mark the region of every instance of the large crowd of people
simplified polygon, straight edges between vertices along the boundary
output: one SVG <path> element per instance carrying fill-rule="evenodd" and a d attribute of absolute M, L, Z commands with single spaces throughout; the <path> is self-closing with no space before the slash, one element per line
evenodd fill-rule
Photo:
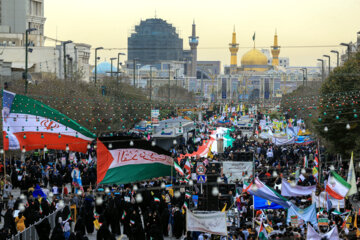
<path fill-rule="evenodd" d="M 90 235 L 96 235 L 98 240 L 110 240 L 123 235 L 133 240 L 144 239 L 160 240 L 170 236 L 179 239 L 231 239 L 244 240 L 257 239 L 259 223 L 264 223 L 270 239 L 306 239 L 307 223 L 293 225 L 288 223 L 285 209 L 254 210 L 253 197 L 245 190 L 245 182 L 253 179 L 239 179 L 228 181 L 229 176 L 220 172 L 221 183 L 233 186 L 234 191 L 229 191 L 230 198 L 226 205 L 220 204 L 217 211 L 224 210 L 233 212 L 234 219 L 228 223 L 228 236 L 217 236 L 206 233 L 186 231 L 185 212 L 198 208 L 197 204 L 186 196 L 186 192 L 201 197 L 202 193 L 195 179 L 187 179 L 181 175 L 148 180 L 135 184 L 104 186 L 96 185 L 96 150 L 92 146 L 86 155 L 59 151 L 36 151 L 21 157 L 6 157 L 6 166 L 0 165 L 0 172 L 4 175 L 5 169 L 7 176 L 1 179 L 1 188 L 0 203 L 2 228 L 0 232 L 0 239 L 7 239 L 34 224 L 40 240 L 44 239 L 61 240 L 85 240 Z M 186 154 L 196 152 L 200 145 L 209 139 L 210 133 L 217 125 L 208 121 L 198 122 L 192 137 L 180 139 L 175 147 L 171 149 L 172 157 L 179 160 L 180 166 L 184 169 L 187 161 L 191 161 L 191 169 L 189 173 L 195 173 L 195 167 L 199 162 L 207 166 L 212 163 L 220 163 L 224 161 L 236 161 L 235 157 L 238 152 L 254 152 L 255 174 L 262 182 L 280 192 L 278 187 L 283 179 L 294 181 L 301 186 L 310 186 L 317 185 L 317 194 L 324 190 L 323 182 L 328 176 L 331 167 L 323 165 L 320 174 L 321 178 L 314 177 L 313 172 L 317 150 L 326 151 L 314 142 L 304 145 L 292 145 L 277 146 L 270 141 L 246 135 L 236 126 L 231 126 L 232 145 L 224 149 L 224 153 L 210 154 L 206 157 L 180 157 Z M 328 226 L 319 228 L 324 233 L 336 225 L 343 239 L 356 239 L 356 230 L 352 225 L 344 228 L 344 221 L 349 220 L 340 214 L 334 214 L 335 210 L 345 211 L 353 209 L 348 198 L 342 208 L 335 208 L 328 211 L 318 209 L 320 217 L 328 218 Z M 289 197 L 290 201 L 300 208 L 304 208 L 312 204 L 311 196 Z M 346 179 L 348 162 L 342 161 L 334 164 L 338 173 Z M 48 216 L 55 213 L 55 226 L 51 227 Z M 81 174 L 81 185 L 73 178 L 77 171 Z M 308 159 L 307 167 L 303 166 L 304 156 Z M 254 123 L 254 135 L 258 124 Z"/>

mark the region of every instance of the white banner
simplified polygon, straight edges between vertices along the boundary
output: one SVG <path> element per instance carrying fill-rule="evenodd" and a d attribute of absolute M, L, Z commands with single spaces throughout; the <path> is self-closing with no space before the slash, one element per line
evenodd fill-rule
<path fill-rule="evenodd" d="M 224 161 L 223 164 L 223 173 L 228 179 L 228 183 L 234 182 L 237 180 L 249 179 L 252 174 L 253 169 L 252 165 L 252 162 L 234 162 Z"/>
<path fill-rule="evenodd" d="M 339 240 L 339 236 L 337 226 L 336 228 L 336 224 L 335 227 L 334 227 L 328 232 L 324 234 L 323 233 L 321 234 L 317 233 L 310 224 L 308 224 L 307 233 L 306 239 L 309 240 L 319 240 L 324 239 Z"/>
<path fill-rule="evenodd" d="M 326 196 L 326 192 L 321 192 L 319 196 L 316 196 L 314 191 L 312 194 L 312 203 L 316 203 L 316 207 L 318 208 L 322 208 L 327 209 L 327 203 Z M 331 202 L 332 208 L 345 208 L 345 203 L 344 199 L 340 200 L 335 199 L 330 196 L 330 200 Z"/>
<path fill-rule="evenodd" d="M 290 139 L 289 140 L 287 136 L 280 138 L 273 137 L 272 140 L 273 143 L 278 146 L 283 145 L 287 145 L 296 143 L 295 142 L 295 137 L 294 137 Z"/>
<path fill-rule="evenodd" d="M 186 212 L 186 221 L 187 231 L 196 231 L 209 233 L 217 235 L 223 235 L 223 236 L 227 235 L 226 214 L 225 212 L 212 212 L 214 213 L 209 212 L 193 213 L 189 210 L 187 211 Z"/>
<path fill-rule="evenodd" d="M 281 194 L 283 196 L 303 196 L 310 195 L 314 192 L 316 191 L 316 185 L 310 186 L 297 186 L 299 185 L 292 186 L 286 179 L 282 179 Z"/>

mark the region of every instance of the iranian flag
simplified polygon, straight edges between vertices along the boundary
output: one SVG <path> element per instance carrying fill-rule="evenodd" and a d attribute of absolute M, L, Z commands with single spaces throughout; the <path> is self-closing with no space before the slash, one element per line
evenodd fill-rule
<path fill-rule="evenodd" d="M 151 142 L 139 138 L 135 139 L 129 136 L 115 136 L 113 137 L 104 137 L 98 138 L 97 145 L 97 180 L 98 184 L 121 184 L 128 183 L 166 176 L 170 176 L 172 170 L 174 176 L 175 174 L 173 166 L 174 162 L 171 157 L 171 153 L 157 146 L 152 146 Z"/>
<path fill-rule="evenodd" d="M 87 150 L 87 145 L 97 137 L 87 129 L 58 111 L 38 101 L 28 97 L 7 91 L 3 91 L 3 107 L 2 111 L 3 121 L 3 135 L 4 149 L 8 150 L 25 149 L 26 151 L 45 148 L 45 146 L 49 149 L 65 150 L 68 145 L 70 151 L 83 152 L 84 154 Z"/>
<path fill-rule="evenodd" d="M 326 187 L 326 192 L 331 196 L 336 199 L 341 200 L 346 196 L 350 189 L 352 185 L 347 182 L 339 175 L 334 171 L 331 171 L 331 174 L 328 179 Z"/>

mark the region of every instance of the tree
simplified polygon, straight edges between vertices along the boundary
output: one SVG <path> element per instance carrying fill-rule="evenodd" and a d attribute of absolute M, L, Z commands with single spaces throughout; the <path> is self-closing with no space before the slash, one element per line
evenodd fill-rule
<path fill-rule="evenodd" d="M 318 122 L 316 126 L 316 131 L 321 137 L 325 139 L 328 144 L 328 149 L 332 152 L 349 154 L 352 151 L 360 150 L 360 131 L 359 120 L 357 116 L 359 108 L 360 74 L 360 52 L 357 52 L 342 66 L 335 68 L 330 75 L 322 85 L 321 90 L 321 97 L 319 101 L 318 116 Z M 347 125 L 351 127 L 347 130 Z"/>

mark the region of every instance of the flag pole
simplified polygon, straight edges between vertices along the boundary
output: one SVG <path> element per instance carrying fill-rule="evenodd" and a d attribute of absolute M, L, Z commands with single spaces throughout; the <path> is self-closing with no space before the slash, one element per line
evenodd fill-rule
<path fill-rule="evenodd" d="M 253 209 L 252 214 L 253 212 L 253 217 L 252 226 L 254 230 L 255 228 L 255 211 L 254 196 L 253 198 Z M 253 184 L 255 184 L 255 162 L 254 151 L 253 154 Z"/>
<path fill-rule="evenodd" d="M 6 152 L 4 148 L 3 151 L 3 156 L 4 170 L 4 183 L 5 185 L 7 180 L 6 177 L 6 165 L 5 152 Z"/>

